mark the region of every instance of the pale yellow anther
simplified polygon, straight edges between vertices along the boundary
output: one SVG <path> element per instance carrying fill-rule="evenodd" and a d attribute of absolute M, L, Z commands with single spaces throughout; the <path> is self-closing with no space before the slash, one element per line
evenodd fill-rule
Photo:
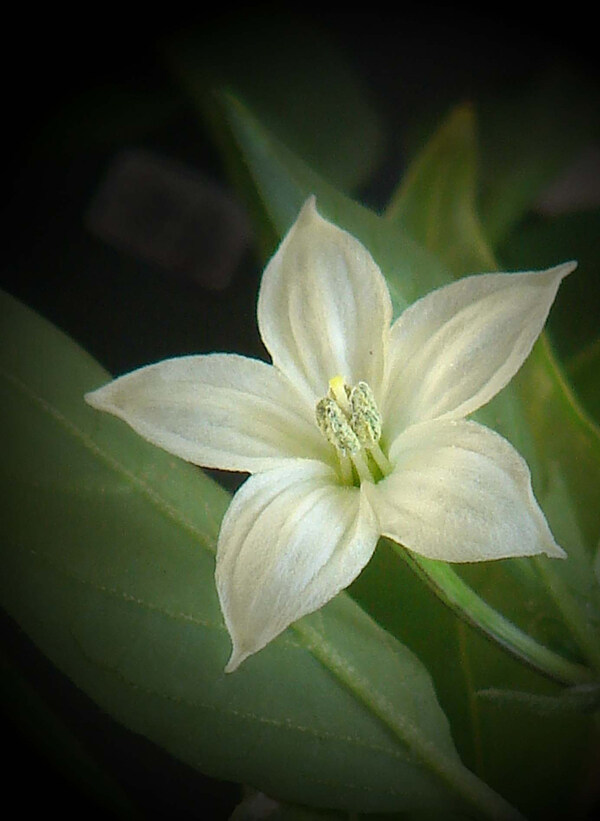
<path fill-rule="evenodd" d="M 335 446 L 339 453 L 346 456 L 356 453 L 360 450 L 361 445 L 346 416 L 334 398 L 325 397 L 317 403 L 315 411 L 316 420 L 320 430 L 328 441 Z"/>
<path fill-rule="evenodd" d="M 351 391 L 349 399 L 351 411 L 350 425 L 363 446 L 369 448 L 379 441 L 382 431 L 382 420 L 372 392 L 367 383 L 359 382 Z"/>

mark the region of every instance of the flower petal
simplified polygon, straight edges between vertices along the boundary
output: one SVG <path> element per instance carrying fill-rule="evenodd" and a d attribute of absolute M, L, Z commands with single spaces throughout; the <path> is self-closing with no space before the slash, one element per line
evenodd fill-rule
<path fill-rule="evenodd" d="M 335 474 L 324 465 L 303 462 L 259 474 L 248 479 L 236 494 L 223 521 L 218 543 L 216 581 L 222 609 L 233 643 L 233 652 L 225 671 L 231 672 L 247 657 L 261 649 L 294 621 L 322 606 L 353 581 L 371 557 L 379 536 L 373 511 L 359 489 L 335 485 Z"/>
<path fill-rule="evenodd" d="M 546 271 L 514 274 L 488 274 L 467 277 L 433 292 L 413 304 L 395 322 L 391 331 L 387 391 L 383 411 L 384 418 L 394 420 L 387 434 L 389 441 L 409 424 L 436 418 L 462 418 L 486 403 L 507 384 L 524 362 L 543 327 L 561 280 L 577 266 L 571 262 Z"/>
<path fill-rule="evenodd" d="M 377 394 L 382 380 L 384 350 L 391 320 L 391 301 L 385 280 L 370 254 L 354 237 L 324 219 L 316 212 L 314 196 L 306 202 L 297 219 L 264 272 L 258 303 L 258 320 L 261 336 L 276 366 L 303 391 L 312 404 L 326 394 L 329 379 L 340 374 L 349 385 L 365 380 Z"/>
<path fill-rule="evenodd" d="M 565 557 L 564 551 L 556 545 L 544 516 L 532 493 L 529 471 L 525 462 L 506 439 L 475 422 L 446 420 L 430 422 L 410 428 L 396 440 L 390 454 L 395 471 L 376 486 L 365 486 L 380 523 L 382 533 L 415 552 L 430 558 L 454 562 L 469 562 L 543 553 L 552 557 Z"/>
<path fill-rule="evenodd" d="M 289 457 L 328 460 L 332 454 L 314 422 L 313 411 L 283 376 L 267 363 L 233 354 L 211 354 L 170 359 L 140 369 L 116 379 L 85 397 L 89 404 L 124 419 L 135 431 L 154 444 L 192 463 L 206 467 L 252 472 L 270 468 Z"/>

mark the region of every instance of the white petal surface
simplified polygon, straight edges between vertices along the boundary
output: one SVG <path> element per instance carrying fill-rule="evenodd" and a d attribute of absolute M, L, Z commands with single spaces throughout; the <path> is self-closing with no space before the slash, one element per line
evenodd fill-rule
<path fill-rule="evenodd" d="M 567 263 L 543 272 L 512 274 L 490 274 L 467 277 L 435 291 L 414 303 L 394 323 L 391 333 L 388 374 L 389 382 L 383 412 L 384 418 L 393 420 L 386 434 L 389 442 L 409 424 L 435 418 L 461 418 L 485 404 L 506 385 L 521 366 L 541 332 L 561 280 L 576 267 L 576 263 Z"/>
<path fill-rule="evenodd" d="M 304 462 L 259 474 L 250 478 L 235 495 L 224 519 L 218 542 L 216 580 L 222 609 L 233 643 L 233 652 L 225 671 L 232 671 L 246 658 L 259 650 L 297 619 L 318 609 L 353 581 L 371 557 L 379 536 L 373 511 L 360 489 L 338 486 L 332 471 L 324 465 Z"/>
<path fill-rule="evenodd" d="M 327 460 L 332 458 L 331 451 L 314 422 L 314 411 L 278 372 L 267 363 L 232 354 L 210 354 L 166 360 L 140 369 L 119 378 L 86 396 L 88 404 L 124 419 L 135 431 L 154 444 L 192 463 L 206 467 L 252 472 L 267 469 L 290 457 Z"/>
<path fill-rule="evenodd" d="M 390 455 L 395 468 L 393 473 L 377 485 L 364 486 L 379 519 L 382 533 L 413 551 L 429 558 L 455 562 L 469 562 L 543 553 L 552 557 L 564 557 L 564 553 L 555 543 L 546 521 L 533 495 L 527 465 L 510 443 L 492 431 L 474 422 L 446 420 L 426 423 L 410 428 L 396 440 Z"/>
<path fill-rule="evenodd" d="M 384 278 L 368 251 L 351 235 L 320 217 L 311 198 L 304 206 L 298 218 L 264 272 L 258 303 L 258 320 L 261 336 L 276 366 L 304 391 L 312 404 L 326 394 L 329 378 L 340 374 L 349 385 L 365 380 L 377 396 L 382 379 L 384 350 L 391 320 L 391 302 Z"/>

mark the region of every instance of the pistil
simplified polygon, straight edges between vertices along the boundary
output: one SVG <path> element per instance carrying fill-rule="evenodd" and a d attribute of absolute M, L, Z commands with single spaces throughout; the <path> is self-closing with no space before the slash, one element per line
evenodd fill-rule
<path fill-rule="evenodd" d="M 350 403 L 350 390 L 346 384 L 345 384 L 342 376 L 338 375 L 329 380 L 329 393 L 344 413 L 347 418 L 350 419 L 352 411 Z"/>

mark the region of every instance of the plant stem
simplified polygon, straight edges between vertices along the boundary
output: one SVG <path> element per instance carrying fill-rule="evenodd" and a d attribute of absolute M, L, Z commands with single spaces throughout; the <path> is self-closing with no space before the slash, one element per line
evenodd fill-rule
<path fill-rule="evenodd" d="M 579 664 L 572 662 L 538 642 L 489 605 L 444 562 L 428 559 L 408 551 L 395 543 L 390 542 L 394 548 L 407 562 L 429 585 L 440 598 L 458 615 L 480 630 L 488 637 L 520 660 L 524 661 L 541 673 L 562 684 L 572 685 L 593 681 L 594 675 L 589 669 Z"/>

